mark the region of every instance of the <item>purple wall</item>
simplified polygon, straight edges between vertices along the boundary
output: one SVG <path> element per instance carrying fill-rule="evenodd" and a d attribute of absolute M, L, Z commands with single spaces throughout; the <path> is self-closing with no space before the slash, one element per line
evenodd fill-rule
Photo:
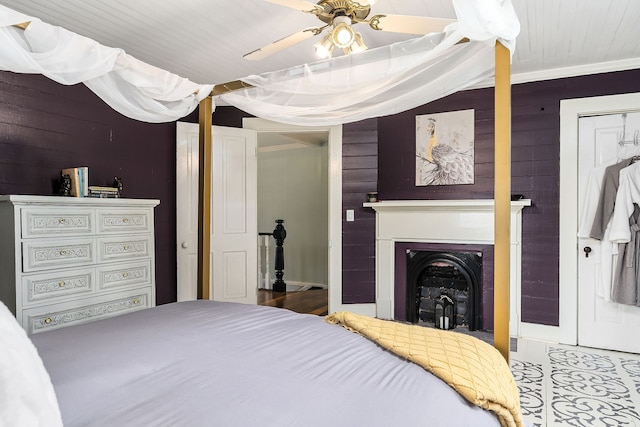
<path fill-rule="evenodd" d="M 92 184 L 106 184 L 116 175 L 123 177 L 126 198 L 159 198 L 161 203 L 156 210 L 156 258 L 157 302 L 161 304 L 176 300 L 175 171 L 175 123 L 149 124 L 128 119 L 113 111 L 83 85 L 61 86 L 41 76 L 0 72 L 0 194 L 52 194 L 53 182 L 62 167 L 88 165 Z M 343 223 L 343 301 L 350 303 L 372 303 L 375 296 L 375 262 L 374 255 L 375 217 L 373 211 L 362 207 L 367 192 L 377 190 L 381 199 L 447 199 L 493 198 L 493 90 L 479 89 L 459 93 L 402 114 L 345 125 L 343 129 L 343 209 L 355 209 L 355 222 Z M 634 92 L 640 92 L 640 69 L 622 72 L 515 85 L 512 92 L 512 190 L 533 200 L 533 206 L 523 210 L 523 282 L 522 317 L 524 321 L 554 325 L 558 323 L 559 149 L 559 100 L 564 99 Z M 476 149 L 475 185 L 419 187 L 414 186 L 415 115 L 459 110 L 475 108 Z M 229 107 L 219 107 L 214 114 L 214 124 L 240 127 L 243 113 Z M 193 114 L 184 121 L 197 121 L 197 114 Z"/>
<path fill-rule="evenodd" d="M 559 287 L 559 168 L 560 100 L 640 91 L 640 70 L 621 72 L 514 85 L 512 89 L 512 194 L 521 194 L 532 200 L 532 206 L 523 209 L 522 280 L 522 321 L 557 326 L 559 317 L 558 303 Z M 458 93 L 407 112 L 378 119 L 379 152 L 378 175 L 378 191 L 380 200 L 419 199 L 479 199 L 493 198 L 494 157 L 493 142 L 494 97 L 493 89 L 479 89 Z M 461 110 L 471 108 L 475 109 L 475 184 L 467 185 L 416 187 L 414 183 L 415 165 L 415 115 Z"/>
<path fill-rule="evenodd" d="M 40 75 L 29 75 L 0 72 L 0 194 L 52 195 L 54 190 L 54 182 L 64 167 L 88 166 L 91 185 L 110 185 L 116 175 L 123 179 L 125 197 L 159 199 L 161 203 L 155 210 L 157 304 L 176 301 L 175 164 L 175 123 L 161 124 L 148 124 L 129 119 L 114 111 L 83 85 L 67 86 L 60 85 Z"/>
<path fill-rule="evenodd" d="M 368 192 L 376 191 L 378 183 L 378 140 L 377 119 L 372 119 L 361 122 L 343 125 L 343 194 L 342 198 L 343 212 L 349 209 L 354 209 L 355 222 L 347 222 L 343 216 L 342 232 L 343 244 L 343 303 L 375 303 L 375 213 L 372 209 L 363 207 Z"/>

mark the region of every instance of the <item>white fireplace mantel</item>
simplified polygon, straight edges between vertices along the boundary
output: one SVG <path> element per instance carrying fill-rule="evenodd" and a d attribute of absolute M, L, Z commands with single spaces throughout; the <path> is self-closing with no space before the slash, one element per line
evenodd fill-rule
<path fill-rule="evenodd" d="M 370 207 L 376 211 L 376 317 L 394 319 L 395 242 L 449 243 L 454 244 L 494 244 L 494 199 L 473 199 L 471 200 L 405 200 L 364 203 L 364 207 Z M 531 206 L 531 200 L 523 199 L 511 202 L 511 218 L 510 289 L 511 314 L 510 319 L 510 333 L 517 336 L 520 308 L 521 259 L 522 209 L 527 206 Z"/>

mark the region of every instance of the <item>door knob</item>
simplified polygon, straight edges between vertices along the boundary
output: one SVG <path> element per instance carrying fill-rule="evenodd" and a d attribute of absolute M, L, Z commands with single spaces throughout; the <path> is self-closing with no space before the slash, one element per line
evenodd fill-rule
<path fill-rule="evenodd" d="M 583 250 L 585 254 L 585 257 L 588 258 L 590 253 L 593 250 L 590 247 L 586 246 Z"/>
<path fill-rule="evenodd" d="M 185 249 L 189 247 L 187 246 L 189 246 L 187 242 L 183 242 L 181 245 L 181 247 Z"/>

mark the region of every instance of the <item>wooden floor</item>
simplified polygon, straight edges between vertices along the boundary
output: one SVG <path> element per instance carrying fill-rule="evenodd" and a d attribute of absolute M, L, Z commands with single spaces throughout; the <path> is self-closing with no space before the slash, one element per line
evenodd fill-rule
<path fill-rule="evenodd" d="M 258 305 L 262 305 L 288 309 L 300 313 L 306 313 L 318 315 L 326 315 L 328 312 L 328 291 L 325 289 L 312 289 L 304 291 L 292 292 L 285 293 L 262 289 L 258 291 Z"/>

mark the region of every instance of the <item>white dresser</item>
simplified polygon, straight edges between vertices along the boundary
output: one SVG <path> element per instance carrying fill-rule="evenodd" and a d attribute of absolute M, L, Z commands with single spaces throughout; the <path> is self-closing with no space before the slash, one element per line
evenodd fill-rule
<path fill-rule="evenodd" d="M 87 198 L 43 196 L 1 195 L 0 200 L 0 299 L 13 311 L 23 328 L 30 334 L 121 314 L 154 306 L 155 298 L 154 207 L 159 204 L 159 200 Z"/>

